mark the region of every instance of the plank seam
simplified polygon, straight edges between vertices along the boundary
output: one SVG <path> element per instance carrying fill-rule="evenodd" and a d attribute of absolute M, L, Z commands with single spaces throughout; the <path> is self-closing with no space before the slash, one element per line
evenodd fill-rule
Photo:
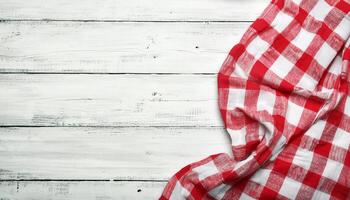
<path fill-rule="evenodd" d="M 120 72 L 122 73 L 117 72 L 113 73 L 114 72 L 108 72 L 104 73 L 98 72 L 1 72 L 1 68 L 0 70 L 0 74 L 30 74 L 30 75 L 34 74 L 38 74 L 51 75 L 49 74 L 58 75 L 68 75 L 72 74 L 77 75 L 208 75 L 212 76 L 213 75 L 217 75 L 217 73 L 175 73 L 177 72 L 173 73 L 169 72 L 170 73 L 136 73 Z"/>
<path fill-rule="evenodd" d="M 167 180 L 155 179 L 157 180 L 149 179 L 133 179 L 129 180 L 125 179 L 87 179 L 1 179 L 0 182 L 20 181 L 25 182 L 65 182 L 167 182 Z"/>
<path fill-rule="evenodd" d="M 222 126 L 61 126 L 37 125 L 39 126 L 33 125 L 0 125 L 0 128 L 225 128 Z"/>
<path fill-rule="evenodd" d="M 81 19 L 75 19 L 77 20 L 71 19 L 12 19 L 0 18 L 0 22 L 22 22 L 20 21 L 27 22 L 98 22 L 104 22 L 111 23 L 109 22 L 126 23 L 251 23 L 254 21 L 250 20 L 111 20 L 103 20 L 85 19 L 87 20 Z"/>

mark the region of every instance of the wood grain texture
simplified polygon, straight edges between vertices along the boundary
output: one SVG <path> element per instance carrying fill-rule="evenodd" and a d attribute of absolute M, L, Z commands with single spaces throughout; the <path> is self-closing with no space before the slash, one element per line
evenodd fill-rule
<path fill-rule="evenodd" d="M 33 0 L 29 1 L 13 0 L 0 0 L 0 183 L 0 199 L 43 199 L 60 200 L 81 199 L 94 200 L 125 199 L 156 199 L 163 189 L 166 180 L 183 166 L 219 152 L 230 152 L 230 141 L 222 125 L 217 103 L 216 74 L 229 50 L 238 40 L 249 25 L 266 7 L 270 0 L 146 0 L 87 0 L 83 2 L 76 0 Z"/>
<path fill-rule="evenodd" d="M 7 199 L 14 200 L 36 200 L 40 199 L 47 200 L 70 200 L 74 199 L 93 200 L 118 200 L 141 199 L 158 199 L 165 184 L 165 182 L 126 182 L 122 181 L 114 182 L 107 181 L 105 182 L 85 181 L 81 182 L 59 181 L 24 181 L 6 181 L 4 182 L 0 182 L 0 199 L 7 200 Z"/>
<path fill-rule="evenodd" d="M 0 79 L 0 120 L 0 126 L 193 126 L 197 127 L 206 126 L 222 126 L 217 100 L 217 80 L 216 75 L 103 75 L 77 74 L 37 74 L 33 75 L 19 74 L 1 74 Z"/>
<path fill-rule="evenodd" d="M 217 73 L 229 50 L 237 42 L 244 30 L 248 27 L 249 23 L 119 23 L 55 22 L 2 22 L 0 26 L 0 72 L 21 73 L 148 73 Z"/>
<path fill-rule="evenodd" d="M 1 7 L 0 8 L 1 18 L 6 19 L 14 19 L 18 20 L 29 19 L 41 20 L 43 19 L 66 20 L 123 20 L 162 21 L 166 20 L 175 21 L 194 21 L 192 20 L 207 21 L 215 20 L 226 21 L 239 21 L 254 20 L 262 11 L 261 9 L 265 7 L 269 1 L 267 0 L 179 0 L 175 1 L 169 0 L 106 0 L 102 1 L 96 0 L 85 0 L 83 4 L 80 0 L 33 0 L 29 1 L 13 0 L 0 0 Z"/>
<path fill-rule="evenodd" d="M 39 128 L 0 128 L 0 180 L 108 180 L 160 180 L 165 181 L 174 173 L 189 163 L 203 159 L 209 155 L 224 152 L 229 152 L 229 143 L 228 134 L 221 128 L 137 128 L 133 127 L 127 128 L 94 128 L 82 127 L 78 128 L 46 127 Z"/>

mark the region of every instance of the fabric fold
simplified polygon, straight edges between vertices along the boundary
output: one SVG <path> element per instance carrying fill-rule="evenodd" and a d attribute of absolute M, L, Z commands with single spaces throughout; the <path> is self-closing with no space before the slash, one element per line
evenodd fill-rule
<path fill-rule="evenodd" d="M 350 99 L 349 95 L 350 39 L 350 2 L 342 0 L 273 0 L 256 20 L 248 28 L 238 43 L 234 45 L 218 73 L 218 99 L 220 112 L 226 129 L 232 141 L 232 156 L 225 153 L 214 155 L 184 167 L 170 179 L 160 199 L 350 199 Z"/>

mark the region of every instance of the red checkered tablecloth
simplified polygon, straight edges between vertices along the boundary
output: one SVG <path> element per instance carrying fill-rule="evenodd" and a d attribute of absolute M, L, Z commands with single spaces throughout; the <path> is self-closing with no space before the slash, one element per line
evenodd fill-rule
<path fill-rule="evenodd" d="M 226 129 L 232 140 L 232 156 L 225 153 L 210 156 L 205 159 L 188 165 L 175 174 L 169 181 L 160 199 L 303 199 L 350 199 L 350 95 L 349 91 L 350 81 L 349 71 L 350 63 L 350 0 L 273 0 L 246 31 L 239 42 L 231 50 L 223 64 L 218 76 L 219 98 L 219 106 Z"/>

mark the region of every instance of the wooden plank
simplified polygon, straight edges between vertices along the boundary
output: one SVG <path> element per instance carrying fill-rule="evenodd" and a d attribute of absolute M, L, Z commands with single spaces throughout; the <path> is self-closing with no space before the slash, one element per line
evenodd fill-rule
<path fill-rule="evenodd" d="M 61 181 L 24 181 L 6 181 L 4 182 L 0 182 L 0 199 L 21 200 L 37 199 L 54 200 L 69 200 L 73 199 L 96 200 L 121 200 L 158 199 L 165 185 L 165 182 L 101 182 L 91 181 L 87 182 L 85 181 L 81 182 Z"/>
<path fill-rule="evenodd" d="M 90 128 L 86 127 L 74 128 L 51 127 L 31 128 L 10 128 L 0 128 L 0 180 L 68 180 L 160 180 L 164 181 L 187 164 L 203 159 L 209 155 L 224 152 L 229 152 L 230 146 L 228 136 L 223 128 L 148 128 L 136 127 L 124 128 Z"/>
<path fill-rule="evenodd" d="M 216 73 L 219 69 L 229 50 L 239 39 L 250 23 L 107 23 L 55 22 L 2 22 L 0 26 L 0 72 L 31 73 L 158 73 Z"/>
<path fill-rule="evenodd" d="M 253 20 L 259 15 L 266 6 L 269 0 L 214 0 L 179 0 L 175 1 L 169 0 L 114 0 L 106 0 L 102 1 L 96 0 L 85 0 L 83 3 L 78 0 L 49 0 L 51 1 L 41 0 L 24 1 L 18 0 L 1 0 L 0 17 L 4 19 L 17 19 L 15 20 L 32 19 L 39 20 L 44 19 L 67 20 L 143 20 L 147 21 L 152 20 L 169 20 L 173 21 L 184 20 L 203 20 L 207 21 L 214 20 L 226 21 L 239 20 Z"/>
<path fill-rule="evenodd" d="M 67 74 L 1 74 L 0 79 L 0 126 L 7 126 L 197 126 L 223 126 L 219 113 L 217 99 L 217 79 L 215 75 L 114 75 Z"/>

